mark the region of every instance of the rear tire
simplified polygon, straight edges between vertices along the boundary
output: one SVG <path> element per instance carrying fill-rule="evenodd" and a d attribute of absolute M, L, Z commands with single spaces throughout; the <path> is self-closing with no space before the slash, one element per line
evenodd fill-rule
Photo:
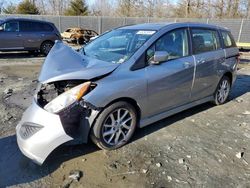
<path fill-rule="evenodd" d="M 54 43 L 51 41 L 45 41 L 41 44 L 40 51 L 41 53 L 47 56 L 52 47 L 53 47 Z"/>
<path fill-rule="evenodd" d="M 214 104 L 219 105 L 223 104 L 227 101 L 230 91 L 231 87 L 231 83 L 229 78 L 227 76 L 223 76 L 218 85 L 214 94 Z"/>
<path fill-rule="evenodd" d="M 135 108 L 130 104 L 126 102 L 120 101 L 122 102 L 116 102 L 105 108 L 97 118 L 92 128 L 90 136 L 92 140 L 99 148 L 107 150 L 111 150 L 116 149 L 128 143 L 135 131 L 137 122 L 137 116 Z"/>

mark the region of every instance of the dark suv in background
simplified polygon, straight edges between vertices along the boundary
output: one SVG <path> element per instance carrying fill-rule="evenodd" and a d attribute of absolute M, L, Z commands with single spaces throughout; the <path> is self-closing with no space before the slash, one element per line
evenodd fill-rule
<path fill-rule="evenodd" d="M 28 19 L 20 18 L 7 18 L 0 21 L 0 51 L 25 51 L 34 52 L 38 51 L 46 55 L 47 55 L 54 44 L 55 40 L 61 40 L 60 34 L 58 30 L 53 23 L 48 22 L 44 21 Z"/>

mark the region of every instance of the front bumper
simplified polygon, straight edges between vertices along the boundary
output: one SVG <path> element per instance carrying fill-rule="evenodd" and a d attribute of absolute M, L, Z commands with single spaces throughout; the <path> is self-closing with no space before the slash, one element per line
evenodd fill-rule
<path fill-rule="evenodd" d="M 42 164 L 50 153 L 57 147 L 62 144 L 68 141 L 73 140 L 73 137 L 69 136 L 65 131 L 61 122 L 60 115 L 50 113 L 41 108 L 34 100 L 31 106 L 25 111 L 21 120 L 17 126 L 16 129 L 17 142 L 20 149 L 24 155 L 31 159 L 38 164 Z M 31 136 L 27 138 L 23 138 L 21 134 L 21 126 L 26 123 L 32 123 L 43 126 L 40 130 Z"/>

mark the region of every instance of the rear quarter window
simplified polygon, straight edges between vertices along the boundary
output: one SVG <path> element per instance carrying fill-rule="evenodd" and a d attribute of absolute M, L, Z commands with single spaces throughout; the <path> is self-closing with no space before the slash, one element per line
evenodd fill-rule
<path fill-rule="evenodd" d="M 221 31 L 223 41 L 225 48 L 236 47 L 236 44 L 231 33 L 228 31 Z"/>
<path fill-rule="evenodd" d="M 45 23 L 41 23 L 41 30 L 44 31 L 53 31 L 53 27 L 49 24 Z"/>

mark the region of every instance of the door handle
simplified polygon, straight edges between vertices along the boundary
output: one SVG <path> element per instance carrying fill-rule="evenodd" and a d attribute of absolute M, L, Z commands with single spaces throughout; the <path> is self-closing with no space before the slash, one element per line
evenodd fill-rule
<path fill-rule="evenodd" d="M 197 59 L 197 64 L 202 64 L 206 62 L 207 61 L 203 58 L 199 58 L 201 59 Z"/>
<path fill-rule="evenodd" d="M 185 68 L 188 68 L 192 66 L 192 63 L 190 62 L 184 62 L 183 65 Z"/>

